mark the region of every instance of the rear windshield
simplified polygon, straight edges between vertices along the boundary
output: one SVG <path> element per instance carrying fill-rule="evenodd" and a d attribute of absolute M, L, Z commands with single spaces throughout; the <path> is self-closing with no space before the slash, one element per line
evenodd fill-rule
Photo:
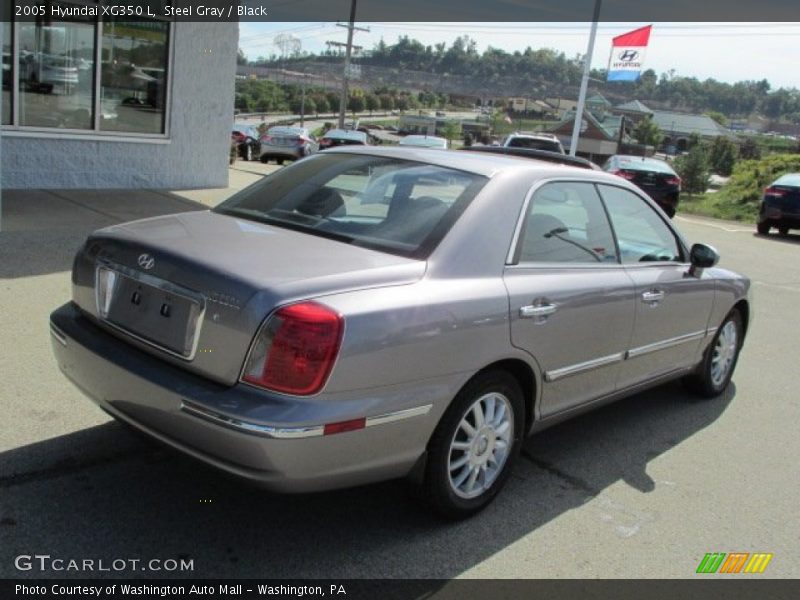
<path fill-rule="evenodd" d="M 278 171 L 232 197 L 213 210 L 219 213 L 301 231 L 305 233 L 413 258 L 426 258 L 446 234 L 463 211 L 487 181 L 485 177 L 448 168 L 392 158 L 339 153 L 323 154 L 314 155 Z"/>
<path fill-rule="evenodd" d="M 800 187 L 800 174 L 788 174 L 781 177 L 774 182 L 773 185 L 786 186 L 796 187 Z"/>
<path fill-rule="evenodd" d="M 507 145 L 510 147 L 536 149 L 545 150 L 555 152 L 560 152 L 561 150 L 559 143 L 552 140 L 539 139 L 535 138 L 529 138 L 517 137 L 510 140 Z"/>
<path fill-rule="evenodd" d="M 621 169 L 651 171 L 661 173 L 674 174 L 673 169 L 666 163 L 656 159 L 634 157 L 626 158 L 619 158 L 619 164 Z"/>
<path fill-rule="evenodd" d="M 348 138 L 326 137 L 325 136 L 324 140 L 327 145 L 332 146 L 360 145 L 366 145 L 363 140 Z"/>

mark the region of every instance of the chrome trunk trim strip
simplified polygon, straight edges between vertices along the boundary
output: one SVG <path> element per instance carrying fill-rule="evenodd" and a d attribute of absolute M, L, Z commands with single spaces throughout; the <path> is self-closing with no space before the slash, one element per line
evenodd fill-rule
<path fill-rule="evenodd" d="M 181 403 L 181 410 L 186 413 L 226 427 L 247 433 L 278 439 L 298 439 L 322 436 L 324 432 L 324 425 L 316 425 L 304 427 L 279 427 L 259 424 L 245 421 L 224 415 L 191 402 L 184 399 Z M 365 427 L 387 424 L 426 414 L 432 409 L 432 404 L 420 406 L 366 418 Z"/>

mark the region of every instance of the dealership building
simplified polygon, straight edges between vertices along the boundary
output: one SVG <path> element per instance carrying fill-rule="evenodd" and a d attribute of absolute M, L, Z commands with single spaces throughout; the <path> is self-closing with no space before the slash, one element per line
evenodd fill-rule
<path fill-rule="evenodd" d="M 124 20 L 116 17 L 78 16 L 60 19 L 48 16 L 17 20 L 12 15 L 13 2 L 3 2 L 0 16 L 2 52 L 2 139 L 0 143 L 0 189 L 60 188 L 167 188 L 178 189 L 227 186 L 238 30 L 237 22 L 174 22 L 156 19 Z M 97 2 L 42 3 L 48 10 L 53 6 L 98 6 Z"/>

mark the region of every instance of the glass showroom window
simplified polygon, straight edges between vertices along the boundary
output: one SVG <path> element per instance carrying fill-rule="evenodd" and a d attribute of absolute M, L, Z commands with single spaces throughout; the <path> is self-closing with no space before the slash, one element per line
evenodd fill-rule
<path fill-rule="evenodd" d="M 74 135 L 79 133 L 104 134 L 117 138 L 125 134 L 131 137 L 163 137 L 167 130 L 166 113 L 171 37 L 171 24 L 166 21 L 142 19 L 127 21 L 64 13 L 61 19 L 54 18 L 54 6 L 64 11 L 76 9 L 96 8 L 97 3 L 77 0 L 73 2 L 42 2 L 46 16 L 33 15 L 20 18 L 12 16 L 13 3 L 3 0 L 0 15 L 2 30 L 2 124 L 6 130 L 45 129 Z"/>
<path fill-rule="evenodd" d="M 101 112 L 100 129 L 106 131 L 159 134 L 164 132 L 169 33 L 169 23 L 156 21 L 143 21 L 127 22 L 111 20 L 103 23 L 101 64 L 100 99 Z"/>
<path fill-rule="evenodd" d="M 10 124 L 12 120 L 11 89 L 12 91 L 12 41 L 11 18 L 12 2 L 4 2 L 2 8 L 0 8 L 0 16 L 2 32 L 2 119 L 0 122 L 4 125 Z"/>
<path fill-rule="evenodd" d="M 19 54 L 17 60 L 19 83 L 19 126 L 48 127 L 86 130 L 93 128 L 94 108 L 94 45 L 96 24 L 89 20 L 76 19 L 67 21 L 51 20 L 19 23 L 17 29 Z"/>

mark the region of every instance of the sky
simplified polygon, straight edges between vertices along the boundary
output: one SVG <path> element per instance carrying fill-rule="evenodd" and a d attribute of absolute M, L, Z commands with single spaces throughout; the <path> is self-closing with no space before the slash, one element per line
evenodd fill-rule
<path fill-rule="evenodd" d="M 800 87 L 800 22 L 785 23 L 654 23 L 644 68 L 652 68 L 659 74 L 673 70 L 677 76 L 697 77 L 702 80 L 709 78 L 730 83 L 745 80 L 767 79 L 774 89 Z M 460 35 L 466 34 L 476 40 L 479 52 L 490 46 L 510 52 L 532 48 L 551 48 L 563 52 L 570 58 L 587 51 L 591 23 L 458 23 L 393 22 L 389 23 L 356 23 L 360 27 L 368 27 L 370 32 L 355 32 L 354 43 L 369 51 L 381 38 L 390 46 L 401 36 L 408 35 L 426 45 L 444 42 L 449 46 Z M 240 46 L 249 59 L 281 53 L 274 43 L 276 36 L 283 33 L 300 39 L 303 51 L 314 53 L 325 51 L 325 41 L 346 42 L 347 30 L 332 23 L 275 23 L 241 22 L 240 27 Z M 651 23 L 599 23 L 592 63 L 593 68 L 607 68 L 612 37 Z"/>

